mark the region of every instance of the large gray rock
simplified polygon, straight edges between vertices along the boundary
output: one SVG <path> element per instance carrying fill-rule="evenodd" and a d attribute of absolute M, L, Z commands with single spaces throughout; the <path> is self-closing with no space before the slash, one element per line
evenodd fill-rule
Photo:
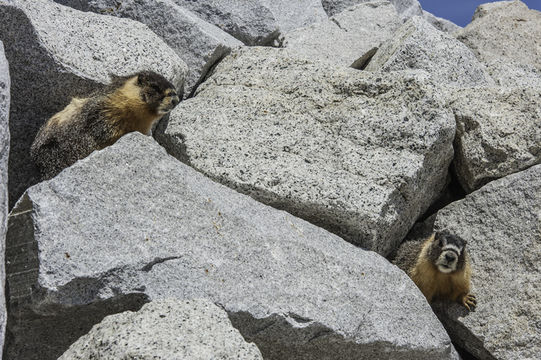
<path fill-rule="evenodd" d="M 289 0 L 259 0 L 260 3 L 271 11 L 277 22 L 280 31 L 284 33 L 297 28 L 303 27 L 308 25 L 326 20 L 328 18 L 323 8 L 320 0 L 297 0 L 293 1 Z"/>
<path fill-rule="evenodd" d="M 10 214 L 8 237 L 7 269 L 12 319 L 7 321 L 14 339 L 8 348 L 9 359 L 53 359 L 100 320 L 105 312 L 121 312 L 135 303 L 164 298 L 189 299 L 206 297 L 226 310 L 232 323 L 247 341 L 255 342 L 266 359 L 364 359 L 457 359 L 450 341 L 420 292 L 404 273 L 376 253 L 360 249 L 324 230 L 284 212 L 274 209 L 216 183 L 170 156 L 149 137 L 133 133 L 120 139 L 117 143 L 78 162 L 51 180 L 31 187 Z"/>
<path fill-rule="evenodd" d="M 487 63 L 487 70 L 490 75 L 498 86 L 509 88 L 515 87 L 516 88 L 523 88 L 527 87 L 541 89 L 541 68 L 537 68 L 531 65 L 518 63 L 517 62 L 504 59 L 496 59 L 498 60 L 493 60 Z"/>
<path fill-rule="evenodd" d="M 455 143 L 455 166 L 458 179 L 465 190 L 469 192 L 479 188 L 490 181 L 525 169 L 533 165 L 541 163 L 541 89 L 515 88 L 508 89 L 502 88 L 485 88 L 483 89 L 465 89 L 454 92 L 451 102 L 457 124 L 457 131 Z"/>
<path fill-rule="evenodd" d="M 322 5 L 325 11 L 329 17 L 336 15 L 349 8 L 357 5 L 363 3 L 371 1 L 369 0 L 321 0 Z"/>
<path fill-rule="evenodd" d="M 541 70 L 541 49 L 539 42 L 541 35 L 541 12 L 534 10 L 530 10 L 521 0 L 482 5 L 477 9 L 473 21 L 463 29 L 453 34 L 457 38 L 471 48 L 478 58 L 483 61 L 488 62 L 495 60 L 503 60 L 516 62 L 520 64 L 529 65 Z"/>
<path fill-rule="evenodd" d="M 541 335 L 541 264 L 539 260 L 541 256 L 541 165 L 537 165 L 525 171 L 494 181 L 460 201 L 454 203 L 439 211 L 436 218 L 435 226 L 440 229 L 447 229 L 467 240 L 473 269 L 472 280 L 473 291 L 478 301 L 476 311 L 469 313 L 461 306 L 453 304 L 440 304 L 434 308 L 444 323 L 453 340 L 480 359 L 494 360 L 538 359 L 541 352 L 541 343 L 539 339 Z"/>
<path fill-rule="evenodd" d="M 0 40 L 0 264 L 4 264 L 5 242 L 5 236 L 7 228 L 8 202 L 8 167 L 9 145 L 10 140 L 9 127 L 10 87 L 9 66 L 5 56 L 3 43 Z M 7 316 L 5 302 L 5 271 L 4 266 L 0 266 L 0 358 L 2 358 L 2 354 L 5 335 L 5 327 Z"/>
<path fill-rule="evenodd" d="M 278 25 L 274 16 L 270 9 L 259 0 L 207 0 L 203 1 L 183 0 L 174 0 L 175 3 L 192 11 L 204 20 L 215 25 L 247 45 L 272 45 L 274 41 L 278 38 L 279 32 Z"/>
<path fill-rule="evenodd" d="M 186 95 L 190 94 L 204 79 L 208 71 L 234 48 L 241 46 L 244 44 L 217 27 L 202 20 L 193 13 L 179 6 L 172 0 L 124 0 L 120 3 L 116 0 L 54 0 L 58 2 L 85 11 L 91 11 L 135 20 L 147 25 L 150 29 L 164 40 L 188 66 L 188 72 L 185 85 Z"/>
<path fill-rule="evenodd" d="M 173 0 L 178 4 L 186 7 L 197 13 L 204 19 L 220 27 L 248 45 L 274 45 L 273 41 L 277 39 L 278 35 L 289 31 L 315 23 L 327 20 L 327 16 L 323 8 L 320 0 L 216 0 L 204 1 L 182 0 Z"/>
<path fill-rule="evenodd" d="M 349 8 L 325 21 L 289 32 L 282 39 L 283 47 L 288 48 L 302 56 L 312 59 L 322 60 L 345 66 L 349 66 L 357 59 L 382 42 L 390 38 L 394 31 L 400 27 L 401 21 L 396 12 L 395 8 L 387 1 L 375 1 L 365 3 Z"/>
<path fill-rule="evenodd" d="M 455 122 L 450 111 L 444 107 L 439 94 L 423 72 L 408 72 L 389 75 L 376 74 L 296 58 L 285 49 L 261 48 L 243 48 L 220 63 L 212 77 L 200 87 L 195 97 L 178 106 L 166 123 L 157 129 L 156 137 L 172 154 L 212 178 L 269 205 L 282 209 L 329 229 L 353 243 L 386 255 L 401 241 L 415 220 L 429 205 L 444 185 L 448 166 L 452 157 Z"/>
<path fill-rule="evenodd" d="M 393 5 L 398 13 L 400 14 L 402 19 L 405 19 L 417 15 L 422 15 L 423 11 L 420 4 L 417 0 L 389 0 Z M 345 10 L 350 7 L 363 3 L 368 2 L 373 0 L 321 0 L 322 4 L 325 11 L 327 12 L 328 16 L 333 16 Z"/>
<path fill-rule="evenodd" d="M 441 31 L 448 33 L 453 33 L 459 30 L 463 28 L 446 19 L 439 17 L 438 17 L 427 11 L 423 10 L 422 17 L 427 21 L 436 28 Z"/>
<path fill-rule="evenodd" d="M 231 324 L 225 311 L 208 300 L 201 299 L 180 301 L 173 299 L 163 299 L 146 304 L 137 312 L 127 312 L 108 316 L 100 323 L 94 326 L 90 332 L 77 340 L 58 360 L 116 359 L 195 360 L 219 359 L 224 360 L 243 359 L 250 360 L 263 359 L 259 350 L 254 344 L 247 343 L 238 331 Z"/>
<path fill-rule="evenodd" d="M 471 51 L 464 45 L 449 35 L 437 30 L 424 19 L 416 16 L 410 19 L 386 42 L 382 45 L 371 59 L 365 70 L 372 71 L 392 71 L 410 69 L 418 69 L 425 70 L 433 76 L 435 81 L 444 86 L 451 87 L 485 86 L 495 84 L 487 72 L 485 66 L 479 62 Z"/>
<path fill-rule="evenodd" d="M 30 158 L 29 149 L 39 128 L 50 116 L 59 111 L 75 96 L 83 96 L 109 82 L 109 74 L 125 75 L 144 69 L 153 70 L 163 75 L 179 88 L 183 86 L 186 65 L 162 40 L 144 25 L 134 21 L 89 13 L 85 13 L 44 0 L 12 0 L 0 2 L 0 37 L 4 42 L 12 80 L 12 101 L 10 113 L 11 144 L 9 166 L 9 186 L 10 204 L 14 203 L 27 187 L 39 180 L 39 173 Z"/>
<path fill-rule="evenodd" d="M 472 18 L 472 22 L 473 21 L 486 15 L 490 12 L 494 10 L 503 6 L 507 6 L 513 3 L 516 0 L 512 0 L 508 1 L 500 1 L 490 2 L 483 4 L 479 5 L 476 9 Z"/>
<path fill-rule="evenodd" d="M 396 9 L 402 20 L 406 20 L 413 16 L 421 16 L 439 30 L 450 33 L 451 33 L 462 28 L 448 20 L 435 16 L 429 12 L 422 10 L 420 3 L 416 0 L 389 0 Z M 340 13 L 353 6 L 363 3 L 369 2 L 374 0 L 322 0 L 322 5 L 329 16 L 333 16 Z"/>
<path fill-rule="evenodd" d="M 418 0 L 391 0 L 391 1 L 403 19 L 407 19 L 413 16 L 422 16 L 423 12 L 422 8 Z"/>

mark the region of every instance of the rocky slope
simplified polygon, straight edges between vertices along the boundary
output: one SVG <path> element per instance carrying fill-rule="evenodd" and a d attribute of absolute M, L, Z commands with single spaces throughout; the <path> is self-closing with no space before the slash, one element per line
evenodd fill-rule
<path fill-rule="evenodd" d="M 387 358 L 451 359 L 453 350 L 447 335 L 418 290 L 406 275 L 377 254 L 357 248 L 324 230 L 281 211 L 276 210 L 214 182 L 170 156 L 153 140 L 140 134 L 129 134 L 115 144 L 80 161 L 51 180 L 30 188 L 13 209 L 7 239 L 7 269 L 10 292 L 12 346 L 8 348 L 8 358 L 43 359 L 58 356 L 71 341 L 84 334 L 69 318 L 70 313 L 81 313 L 80 322 L 91 324 L 100 320 L 93 312 L 88 312 L 89 306 L 98 306 L 98 314 L 108 311 L 106 304 L 113 303 L 121 309 L 129 309 L 136 300 L 207 298 L 221 305 L 228 313 L 233 324 L 247 340 L 255 342 L 265 357 L 274 359 L 328 357 L 344 359 L 366 357 L 372 353 L 385 353 Z"/>
<path fill-rule="evenodd" d="M 416 218 L 422 214 L 443 188 L 451 159 L 455 125 L 451 112 L 444 105 L 443 97 L 423 72 L 408 72 L 381 75 L 317 62 L 309 62 L 283 49 L 247 48 L 225 59 L 216 69 L 213 77 L 200 87 L 194 98 L 177 107 L 157 131 L 156 137 L 170 153 L 212 178 L 267 204 L 282 209 L 329 229 L 355 244 L 385 254 L 389 253 L 406 234 Z"/>
<path fill-rule="evenodd" d="M 416 0 L 248 0 L 137 0 L 7 0 L 0 2 L 0 258 L 6 257 L 6 294 L 0 290 L 0 340 L 5 342 L 3 359 L 183 358 L 346 359 L 459 359 L 453 343 L 466 359 L 533 359 L 538 357 L 541 318 L 540 268 L 541 246 L 541 57 L 539 45 L 541 14 L 516 0 L 481 5 L 465 29 L 425 12 Z M 123 75 L 149 68 L 165 76 L 185 93 L 185 100 L 154 129 L 153 138 L 133 133 L 81 160 L 49 181 L 39 183 L 28 152 L 39 126 L 76 96 L 82 96 L 109 83 L 109 74 Z M 470 314 L 456 303 L 436 302 L 431 308 L 409 277 L 383 257 L 396 252 L 403 240 L 429 236 L 434 229 L 446 229 L 466 239 L 473 266 L 472 287 L 480 305 Z"/>
<path fill-rule="evenodd" d="M 305 27 L 293 30 L 282 35 L 281 39 L 282 47 L 288 48 L 299 56 L 305 57 L 311 60 L 320 60 L 344 66 L 348 66 L 352 64 L 363 54 L 378 46 L 381 42 L 390 38 L 395 30 L 400 26 L 401 21 L 394 7 L 388 1 L 375 1 L 362 4 L 348 8 L 324 21 Z"/>

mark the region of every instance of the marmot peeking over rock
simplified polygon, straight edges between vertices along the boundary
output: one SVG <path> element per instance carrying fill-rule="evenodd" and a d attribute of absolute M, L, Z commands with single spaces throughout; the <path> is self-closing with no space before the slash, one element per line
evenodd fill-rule
<path fill-rule="evenodd" d="M 162 76 L 152 71 L 143 71 L 127 76 L 111 76 L 111 84 L 104 88 L 93 93 L 88 98 L 75 98 L 61 111 L 52 116 L 40 129 L 31 147 L 31 157 L 40 170 L 43 181 L 56 176 L 60 171 L 87 156 L 92 152 L 113 144 L 124 134 L 135 131 L 148 134 L 156 121 L 169 112 L 179 103 L 179 97 L 173 85 Z"/>
<path fill-rule="evenodd" d="M 423 242 L 410 241 L 402 244 L 393 263 L 407 273 L 426 297 L 429 303 L 436 299 L 445 299 L 455 301 L 463 305 L 469 310 L 476 305 L 476 298 L 470 292 L 471 267 L 469 257 L 466 251 L 466 241 L 461 238 L 446 231 L 442 231 L 431 235 L 428 239 Z"/>

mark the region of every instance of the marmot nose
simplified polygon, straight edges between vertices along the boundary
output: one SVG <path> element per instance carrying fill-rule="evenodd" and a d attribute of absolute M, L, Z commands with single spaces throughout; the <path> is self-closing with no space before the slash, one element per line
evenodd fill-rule
<path fill-rule="evenodd" d="M 445 255 L 445 259 L 449 262 L 451 262 L 455 260 L 456 259 L 455 255 L 451 254 L 450 255 L 449 253 Z"/>
<path fill-rule="evenodd" d="M 171 99 L 171 103 L 174 108 L 179 102 L 179 98 L 176 96 L 175 96 Z"/>

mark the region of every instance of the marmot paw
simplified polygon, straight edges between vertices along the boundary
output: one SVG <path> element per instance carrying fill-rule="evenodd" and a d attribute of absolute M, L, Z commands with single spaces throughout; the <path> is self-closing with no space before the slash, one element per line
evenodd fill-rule
<path fill-rule="evenodd" d="M 473 309 L 471 308 L 475 308 L 477 304 L 477 301 L 475 295 L 471 294 L 466 294 L 468 295 L 463 296 L 462 300 L 462 304 L 470 311 Z"/>

